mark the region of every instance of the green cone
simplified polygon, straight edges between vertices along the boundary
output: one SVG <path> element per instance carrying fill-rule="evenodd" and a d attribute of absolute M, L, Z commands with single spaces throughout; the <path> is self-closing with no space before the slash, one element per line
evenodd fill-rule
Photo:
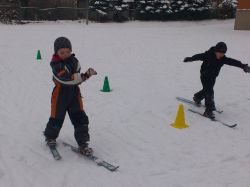
<path fill-rule="evenodd" d="M 41 59 L 41 54 L 40 50 L 38 50 L 37 55 L 37 60 L 41 60 L 42 58 Z"/>
<path fill-rule="evenodd" d="M 111 91 L 108 78 L 107 75 L 104 80 L 103 89 L 100 91 L 105 92 L 111 92 Z"/>

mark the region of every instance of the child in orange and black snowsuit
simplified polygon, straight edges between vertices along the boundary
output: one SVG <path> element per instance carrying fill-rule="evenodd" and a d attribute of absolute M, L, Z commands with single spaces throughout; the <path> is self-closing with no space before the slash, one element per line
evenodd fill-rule
<path fill-rule="evenodd" d="M 87 154 L 91 154 L 92 149 L 88 147 L 88 143 L 90 139 L 88 126 L 89 122 L 88 118 L 83 108 L 83 104 L 80 91 L 79 85 L 93 75 L 97 74 L 95 70 L 90 67 L 86 73 L 80 73 L 81 69 L 80 65 L 74 54 L 72 54 L 72 48 L 70 40 L 64 37 L 60 37 L 55 40 L 54 45 L 54 54 L 52 60 L 50 64 L 52 69 L 53 75 L 53 79 L 55 86 L 52 93 L 51 102 L 51 114 L 45 130 L 44 134 L 46 138 L 47 144 L 56 144 L 56 139 L 58 136 L 61 128 L 63 124 L 65 117 L 67 111 L 71 121 L 74 127 L 74 135 L 77 142 L 81 151 Z"/>

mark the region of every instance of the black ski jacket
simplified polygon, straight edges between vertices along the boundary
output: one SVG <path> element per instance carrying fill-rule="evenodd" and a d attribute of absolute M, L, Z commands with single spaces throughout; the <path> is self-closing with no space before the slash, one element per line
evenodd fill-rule
<path fill-rule="evenodd" d="M 215 47 L 211 47 L 209 50 L 204 53 L 197 54 L 188 59 L 190 60 L 188 61 L 196 61 L 198 60 L 203 61 L 200 71 L 202 77 L 206 77 L 215 78 L 219 75 L 221 69 L 224 64 L 241 68 L 243 69 L 245 65 L 239 61 L 225 56 L 221 59 L 217 59 L 215 53 Z"/>

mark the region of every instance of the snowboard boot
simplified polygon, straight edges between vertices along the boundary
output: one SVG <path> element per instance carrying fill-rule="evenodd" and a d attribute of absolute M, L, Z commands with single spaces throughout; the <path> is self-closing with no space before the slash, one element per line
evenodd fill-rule
<path fill-rule="evenodd" d="M 79 145 L 79 149 L 80 153 L 86 156 L 92 156 L 93 154 L 93 149 L 89 147 L 88 148 L 88 143 L 83 143 L 85 144 Z"/>
<path fill-rule="evenodd" d="M 48 146 L 56 146 L 57 142 L 56 144 L 56 139 L 48 138 L 45 139 L 45 140 Z"/>
<path fill-rule="evenodd" d="M 214 116 L 213 110 L 209 109 L 206 108 L 206 109 L 203 115 L 205 117 L 212 119 L 212 120 L 215 119 L 215 114 Z"/>
<path fill-rule="evenodd" d="M 201 100 L 194 96 L 193 99 L 193 100 L 197 106 L 201 106 Z"/>

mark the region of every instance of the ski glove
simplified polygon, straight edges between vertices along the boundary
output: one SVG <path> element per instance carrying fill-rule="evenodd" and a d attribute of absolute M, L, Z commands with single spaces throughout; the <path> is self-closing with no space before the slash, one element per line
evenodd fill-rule
<path fill-rule="evenodd" d="M 89 68 L 85 73 L 81 73 L 82 80 L 85 81 L 91 77 L 91 76 L 96 75 L 97 75 L 97 73 L 93 68 Z"/>
<path fill-rule="evenodd" d="M 248 64 L 245 64 L 243 67 L 244 72 L 249 73 L 250 73 L 250 66 L 249 68 Z"/>
<path fill-rule="evenodd" d="M 191 57 L 187 57 L 182 61 L 185 62 L 191 62 L 192 60 L 192 58 Z"/>

